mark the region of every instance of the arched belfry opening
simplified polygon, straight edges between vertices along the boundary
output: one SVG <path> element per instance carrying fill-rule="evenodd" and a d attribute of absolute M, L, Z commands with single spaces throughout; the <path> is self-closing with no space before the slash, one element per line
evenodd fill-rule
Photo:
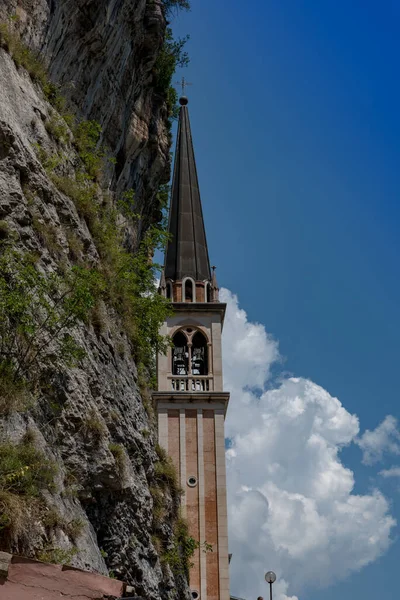
<path fill-rule="evenodd" d="M 193 338 L 192 343 L 191 371 L 193 375 L 202 376 L 208 375 L 208 347 L 207 340 L 203 334 L 199 331 L 195 333 Z"/>
<path fill-rule="evenodd" d="M 173 338 L 172 359 L 172 374 L 175 375 L 184 376 L 188 375 L 189 357 L 188 348 L 188 344 L 186 336 L 181 332 L 177 332 Z"/>

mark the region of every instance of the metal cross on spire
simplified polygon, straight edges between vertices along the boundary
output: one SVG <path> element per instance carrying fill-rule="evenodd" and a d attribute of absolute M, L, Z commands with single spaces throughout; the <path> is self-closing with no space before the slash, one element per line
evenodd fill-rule
<path fill-rule="evenodd" d="M 187 85 L 188 86 L 192 85 L 192 83 L 187 81 L 186 80 L 183 76 L 181 80 L 181 81 L 176 82 L 176 85 L 180 85 L 182 89 L 182 94 L 184 97 L 185 93 L 185 89 Z"/>

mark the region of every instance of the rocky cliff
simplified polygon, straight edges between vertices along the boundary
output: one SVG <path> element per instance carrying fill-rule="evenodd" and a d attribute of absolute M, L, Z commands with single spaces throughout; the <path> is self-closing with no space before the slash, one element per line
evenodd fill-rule
<path fill-rule="evenodd" d="M 151 292 L 152 272 L 146 261 L 156 241 L 164 195 L 161 185 L 168 181 L 170 141 L 167 98 L 155 81 L 166 29 L 165 6 L 157 0 L 0 0 L 0 425 L 0 549 L 53 562 L 63 562 L 126 580 L 138 594 L 154 600 L 188 595 L 182 545 L 185 529 L 178 519 L 179 492 L 169 463 L 156 444 L 156 426 L 148 388 L 154 330 L 165 309 Z"/>

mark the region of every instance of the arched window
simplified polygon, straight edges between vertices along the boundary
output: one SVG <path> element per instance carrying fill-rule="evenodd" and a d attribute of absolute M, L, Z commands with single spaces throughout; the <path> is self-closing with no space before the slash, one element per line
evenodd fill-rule
<path fill-rule="evenodd" d="M 172 375 L 188 375 L 188 352 L 187 339 L 182 332 L 178 332 L 173 338 L 172 359 Z"/>
<path fill-rule="evenodd" d="M 183 293 L 183 301 L 186 302 L 195 302 L 195 290 L 193 281 L 188 278 L 184 280 L 183 285 L 184 286 Z"/>
<path fill-rule="evenodd" d="M 196 332 L 193 338 L 192 343 L 192 361 L 191 367 L 193 375 L 208 375 L 208 350 L 207 341 L 204 335 L 200 332 Z"/>
<path fill-rule="evenodd" d="M 205 286 L 205 302 L 209 303 L 212 302 L 211 287 L 210 283 L 206 281 Z"/>
<path fill-rule="evenodd" d="M 167 299 L 172 299 L 172 284 L 169 280 L 166 285 L 166 295 Z"/>

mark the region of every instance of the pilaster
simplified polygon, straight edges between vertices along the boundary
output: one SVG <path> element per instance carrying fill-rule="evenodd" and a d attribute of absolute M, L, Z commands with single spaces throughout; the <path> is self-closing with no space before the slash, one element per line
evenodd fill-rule
<path fill-rule="evenodd" d="M 186 432 L 185 409 L 181 407 L 180 412 L 180 467 L 181 487 L 184 491 L 186 488 Z M 186 518 L 186 497 L 184 493 L 181 502 L 181 506 L 182 516 Z"/>

